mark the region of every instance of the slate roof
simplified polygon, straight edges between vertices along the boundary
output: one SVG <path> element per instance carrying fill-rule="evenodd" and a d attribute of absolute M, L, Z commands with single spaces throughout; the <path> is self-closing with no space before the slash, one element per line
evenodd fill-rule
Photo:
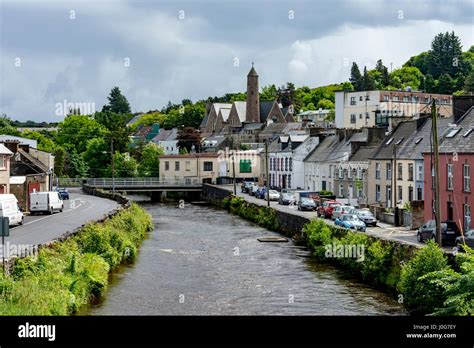
<path fill-rule="evenodd" d="M 378 160 L 387 159 L 393 159 L 393 147 L 398 143 L 397 147 L 401 148 L 409 138 L 416 130 L 417 120 L 412 121 L 402 122 L 388 135 L 384 139 L 382 143 L 379 147 L 377 151 L 374 155 L 373 159 L 380 159 Z M 397 158 L 398 156 L 398 150 L 397 152 Z"/>
<path fill-rule="evenodd" d="M 208 122 L 209 116 L 207 113 L 201 122 L 200 127 L 201 128 L 206 127 Z"/>
<path fill-rule="evenodd" d="M 177 136 L 177 128 L 174 128 L 169 130 L 161 129 L 158 135 L 155 136 L 152 140 L 153 142 L 164 141 L 171 141 L 176 140 Z"/>
<path fill-rule="evenodd" d="M 315 148 L 316 148 L 319 143 L 319 137 L 307 137 L 302 144 L 297 147 L 294 152 L 293 160 L 303 161 L 308 154 Z"/>
<path fill-rule="evenodd" d="M 259 105 L 260 113 L 260 118 L 261 122 L 265 122 L 267 119 L 268 115 L 270 112 L 273 106 L 276 102 L 274 101 L 260 101 Z"/>
<path fill-rule="evenodd" d="M 337 141 L 337 136 L 333 135 L 332 135 L 325 137 L 313 151 L 309 154 L 308 155 L 305 160 L 307 162 L 320 162 L 325 161 L 330 153 L 331 149 L 331 146 L 333 146 L 334 142 Z"/>
<path fill-rule="evenodd" d="M 378 148 L 377 146 L 373 146 L 371 147 L 362 147 L 357 150 L 350 158 L 350 161 L 355 162 L 366 162 L 371 158 L 373 157 Z"/>
<path fill-rule="evenodd" d="M 442 153 L 474 153 L 474 106 L 472 106 L 458 121 L 455 128 L 460 128 L 459 132 L 451 138 L 447 138 L 446 136 L 449 131 L 446 132 L 443 136 L 444 139 L 440 142 L 439 151 Z"/>
<path fill-rule="evenodd" d="M 238 116 L 241 122 L 245 122 L 246 118 L 246 101 L 235 101 L 234 103 L 237 113 Z"/>
<path fill-rule="evenodd" d="M 256 71 L 253 66 L 252 64 L 252 67 L 247 76 L 257 76 L 258 78 L 258 75 Z"/>
<path fill-rule="evenodd" d="M 263 125 L 263 123 L 247 123 L 243 126 L 243 130 L 252 130 L 261 129 Z"/>
<path fill-rule="evenodd" d="M 403 142 L 402 146 L 399 146 L 397 153 L 397 158 L 402 159 L 406 159 L 423 160 L 423 152 L 431 152 L 431 147 L 430 143 L 431 135 L 432 122 L 431 118 L 427 118 L 421 126 L 410 135 L 410 137 Z M 449 128 L 449 124 L 453 122 L 453 117 L 449 118 L 438 118 L 437 122 L 438 134 L 438 141 L 441 141 L 443 136 Z"/>

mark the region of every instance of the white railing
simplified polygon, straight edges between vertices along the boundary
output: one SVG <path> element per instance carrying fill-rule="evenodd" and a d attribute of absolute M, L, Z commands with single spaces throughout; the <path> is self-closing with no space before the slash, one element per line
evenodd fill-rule
<path fill-rule="evenodd" d="M 200 186 L 201 184 L 198 180 L 198 178 L 187 178 L 183 179 L 163 178 L 143 177 L 141 178 L 91 178 L 85 179 L 87 184 L 91 186 L 98 187 L 110 187 L 114 186 L 115 188 L 126 187 L 126 188 L 133 187 L 144 187 L 167 186 Z"/>

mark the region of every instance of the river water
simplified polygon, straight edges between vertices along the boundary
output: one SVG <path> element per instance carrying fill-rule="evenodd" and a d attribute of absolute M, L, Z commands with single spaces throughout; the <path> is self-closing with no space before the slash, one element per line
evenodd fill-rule
<path fill-rule="evenodd" d="M 402 307 L 389 296 L 352 279 L 342 272 L 332 267 L 318 264 L 309 258 L 309 250 L 291 243 L 263 243 L 256 241 L 259 236 L 280 236 L 275 233 L 255 225 L 225 211 L 203 206 L 186 205 L 182 210 L 172 205 L 145 203 L 141 205 L 152 214 L 156 228 L 143 243 L 135 263 L 123 267 L 111 275 L 111 284 L 102 302 L 89 307 L 83 314 L 90 315 L 400 315 L 405 313 Z"/>

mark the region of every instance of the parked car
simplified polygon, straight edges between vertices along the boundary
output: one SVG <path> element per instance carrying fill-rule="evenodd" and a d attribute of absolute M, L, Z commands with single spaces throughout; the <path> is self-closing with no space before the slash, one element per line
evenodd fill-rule
<path fill-rule="evenodd" d="M 19 206 L 17 198 L 14 194 L 0 194 L 0 216 L 9 218 L 9 226 L 16 225 L 22 225 L 24 220 L 24 216 L 22 211 Z"/>
<path fill-rule="evenodd" d="M 243 181 L 241 185 L 241 192 L 244 193 L 249 193 L 254 183 L 250 181 Z"/>
<path fill-rule="evenodd" d="M 280 197 L 280 193 L 278 191 L 274 190 L 269 190 L 269 199 L 272 201 L 278 201 Z"/>
<path fill-rule="evenodd" d="M 366 225 L 367 226 L 371 225 L 372 226 L 376 226 L 377 224 L 377 220 L 370 210 L 366 209 L 358 209 L 354 211 L 356 212 L 355 213 Z"/>
<path fill-rule="evenodd" d="M 252 196 L 256 196 L 257 193 L 259 188 L 258 184 L 254 183 L 253 184 L 249 192 L 250 195 Z"/>
<path fill-rule="evenodd" d="M 474 229 L 468 231 L 464 234 L 464 238 L 461 236 L 457 237 L 456 240 L 456 247 L 459 249 L 457 250 L 462 250 L 463 245 L 465 244 L 470 247 L 473 248 L 474 248 Z"/>
<path fill-rule="evenodd" d="M 53 191 L 51 192 L 34 192 L 30 193 L 30 200 L 29 209 L 31 214 L 33 215 L 40 212 L 52 214 L 56 211 L 62 212 L 64 207 L 64 203 L 59 194 L 59 192 Z"/>
<path fill-rule="evenodd" d="M 67 188 L 57 188 L 57 192 L 58 192 L 62 200 L 69 200 L 69 192 L 65 189 Z"/>
<path fill-rule="evenodd" d="M 349 214 L 350 211 L 354 209 L 354 207 L 352 206 L 344 206 L 340 205 L 340 206 L 335 207 L 332 214 L 332 219 L 335 220 L 335 219 L 340 217 L 345 214 Z M 353 215 L 355 215 L 354 213 Z"/>
<path fill-rule="evenodd" d="M 256 194 L 256 197 L 261 199 L 265 199 L 266 197 L 266 187 L 264 186 L 261 187 L 260 186 Z"/>
<path fill-rule="evenodd" d="M 293 195 L 289 193 L 281 193 L 278 203 L 282 205 L 289 205 L 293 203 L 294 204 L 296 200 L 296 197 Z"/>
<path fill-rule="evenodd" d="M 344 214 L 340 217 L 335 218 L 335 225 L 350 229 L 353 229 L 364 232 L 366 231 L 366 226 L 364 222 L 355 214 Z"/>
<path fill-rule="evenodd" d="M 338 202 L 333 200 L 326 200 L 328 201 L 324 201 L 318 209 L 318 216 L 326 218 L 331 218 L 333 213 L 334 208 L 338 206 L 341 206 L 341 203 Z"/>
<path fill-rule="evenodd" d="M 457 225 L 454 221 L 445 221 L 441 223 L 441 232 L 442 242 L 448 244 L 455 244 L 457 237 L 461 235 L 460 231 Z M 436 220 L 430 220 L 420 227 L 417 234 L 417 240 L 420 242 L 424 242 L 427 240 L 436 240 Z"/>
<path fill-rule="evenodd" d="M 301 198 L 298 202 L 298 210 L 302 211 L 305 210 L 313 211 L 316 210 L 316 204 L 313 199 L 306 197 L 301 197 Z"/>

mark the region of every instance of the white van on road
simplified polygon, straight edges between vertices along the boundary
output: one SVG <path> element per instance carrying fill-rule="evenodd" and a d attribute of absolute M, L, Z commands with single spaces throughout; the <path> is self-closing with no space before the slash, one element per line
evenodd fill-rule
<path fill-rule="evenodd" d="M 0 194 L 0 217 L 9 217 L 9 226 L 16 225 L 22 225 L 24 218 L 23 212 L 20 210 L 16 196 L 13 194 Z"/>
<path fill-rule="evenodd" d="M 47 213 L 52 214 L 56 211 L 62 212 L 64 207 L 64 203 L 60 196 L 59 192 L 55 191 L 51 191 L 49 192 L 34 192 L 30 193 L 30 202 L 29 206 L 30 214 L 33 215 L 37 213 Z"/>

